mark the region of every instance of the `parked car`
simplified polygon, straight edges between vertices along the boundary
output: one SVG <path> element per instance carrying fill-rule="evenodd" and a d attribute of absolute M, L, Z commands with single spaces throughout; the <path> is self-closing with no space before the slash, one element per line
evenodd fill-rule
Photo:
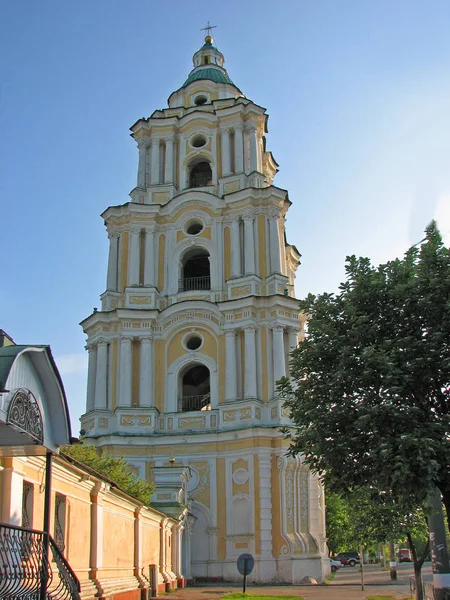
<path fill-rule="evenodd" d="M 354 551 L 350 552 L 343 552 L 336 555 L 335 560 L 336 560 L 340 561 L 343 566 L 347 565 L 352 567 L 360 563 L 360 556 L 358 552 Z"/>
<path fill-rule="evenodd" d="M 343 567 L 342 563 L 340 561 L 333 558 L 330 558 L 331 572 L 336 572 L 338 569 Z"/>
<path fill-rule="evenodd" d="M 399 562 L 411 562 L 412 558 L 411 559 L 411 554 L 409 549 L 399 549 L 398 554 Z"/>

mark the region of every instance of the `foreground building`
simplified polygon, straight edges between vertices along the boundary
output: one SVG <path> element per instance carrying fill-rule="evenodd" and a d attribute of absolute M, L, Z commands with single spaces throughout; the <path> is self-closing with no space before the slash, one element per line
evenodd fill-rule
<path fill-rule="evenodd" d="M 45 598 L 63 600 L 140 600 L 185 584 L 181 575 L 181 521 L 148 507 L 121 491 L 112 481 L 59 452 L 60 447 L 71 442 L 70 423 L 64 389 L 49 346 L 16 345 L 10 336 L 0 329 L 0 597 L 5 600 Z"/>
<path fill-rule="evenodd" d="M 267 117 L 265 109 L 246 98 L 224 70 L 224 58 L 209 35 L 193 57 L 193 69 L 184 84 L 169 96 L 167 107 L 137 121 L 130 129 L 139 149 L 137 185 L 131 192 L 131 202 L 110 207 L 102 214 L 110 241 L 106 291 L 101 296 L 102 306 L 81 323 L 87 337 L 89 365 L 86 413 L 82 416 L 82 429 L 88 441 L 107 452 L 124 456 L 140 477 L 154 477 L 158 490 L 153 501 L 165 511 L 178 509 L 179 475 L 188 467 L 189 514 L 183 523 L 183 574 L 186 578 L 237 579 L 236 558 L 244 552 L 255 556 L 254 582 L 299 582 L 306 574 L 320 580 L 327 571 L 323 489 L 299 457 L 293 460 L 285 455 L 288 447 L 279 430 L 291 422 L 276 391 L 276 380 L 288 374 L 288 357 L 301 335 L 301 322 L 294 292 L 294 276 L 299 263 L 299 252 L 286 241 L 284 220 L 290 204 L 286 191 L 272 185 L 278 165 L 266 147 Z"/>

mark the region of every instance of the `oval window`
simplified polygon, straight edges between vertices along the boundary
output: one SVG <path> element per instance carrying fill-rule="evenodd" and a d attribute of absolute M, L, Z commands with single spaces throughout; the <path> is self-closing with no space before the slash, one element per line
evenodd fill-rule
<path fill-rule="evenodd" d="M 194 220 L 188 223 L 186 227 L 186 233 L 189 235 L 196 235 L 200 233 L 203 229 L 203 225 L 200 221 Z"/>
<path fill-rule="evenodd" d="M 198 349 L 199 349 L 202 344 L 202 339 L 200 336 L 196 335 L 192 335 L 187 339 L 185 343 L 188 350 L 194 351 Z"/>
<path fill-rule="evenodd" d="M 201 135 L 196 135 L 191 141 L 191 146 L 195 147 L 196 148 L 200 148 L 206 145 L 207 141 L 205 136 Z"/>
<path fill-rule="evenodd" d="M 194 99 L 195 105 L 199 106 L 203 105 L 207 103 L 207 97 L 202 95 L 198 96 Z"/>

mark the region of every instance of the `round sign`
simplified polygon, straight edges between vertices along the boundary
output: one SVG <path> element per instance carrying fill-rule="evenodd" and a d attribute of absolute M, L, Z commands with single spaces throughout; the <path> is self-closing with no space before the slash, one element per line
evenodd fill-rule
<path fill-rule="evenodd" d="M 244 553 L 239 556 L 237 560 L 237 568 L 240 574 L 246 576 L 244 575 L 248 575 L 252 572 L 254 565 L 254 557 L 250 554 Z"/>

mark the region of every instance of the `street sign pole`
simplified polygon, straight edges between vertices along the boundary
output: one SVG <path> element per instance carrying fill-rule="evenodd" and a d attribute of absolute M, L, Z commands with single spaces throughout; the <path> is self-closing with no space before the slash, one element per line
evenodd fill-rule
<path fill-rule="evenodd" d="M 246 557 L 244 560 L 244 571 L 243 588 L 243 592 L 245 595 L 246 589 L 246 581 L 248 564 L 248 560 Z"/>

